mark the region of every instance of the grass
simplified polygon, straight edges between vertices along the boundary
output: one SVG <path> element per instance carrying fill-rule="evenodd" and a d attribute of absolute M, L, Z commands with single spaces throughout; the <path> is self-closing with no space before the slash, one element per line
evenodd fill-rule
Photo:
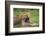
<path fill-rule="evenodd" d="M 27 12 L 31 14 L 30 17 L 33 23 L 35 23 L 39 24 L 39 9 L 27 9 L 19 8 L 15 8 L 13 9 L 14 13 L 13 12 L 14 16 L 17 16 L 24 12 L 25 13 L 26 12 L 27 14 Z M 16 24 L 15 27 L 22 27 L 21 24 Z M 35 25 L 37 26 L 33 26 L 36 27 L 40 25 Z M 30 27 L 31 27 L 31 26 L 30 25 Z"/>

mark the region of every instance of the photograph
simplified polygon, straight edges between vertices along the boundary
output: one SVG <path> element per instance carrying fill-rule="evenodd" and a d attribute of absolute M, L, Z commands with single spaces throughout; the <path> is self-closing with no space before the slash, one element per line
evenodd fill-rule
<path fill-rule="evenodd" d="M 25 8 L 13 8 L 13 26 L 14 28 L 27 27 L 39 27 L 39 9 L 33 9 L 29 8 L 31 9 Z"/>
<path fill-rule="evenodd" d="M 18 34 L 16 35 L 21 34 L 32 34 L 45 33 L 45 3 L 33 2 L 26 2 L 14 1 L 5 1 L 5 31 L 6 29 L 5 34 L 8 35 L 15 35 Z"/>

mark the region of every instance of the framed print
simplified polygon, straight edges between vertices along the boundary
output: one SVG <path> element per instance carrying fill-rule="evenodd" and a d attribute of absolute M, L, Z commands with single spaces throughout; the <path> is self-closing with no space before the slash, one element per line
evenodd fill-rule
<path fill-rule="evenodd" d="M 45 3 L 37 2 L 26 2 L 14 1 L 5 1 L 5 31 L 6 35 L 10 35 L 23 34 L 34 34 L 41 33 L 45 33 Z"/>

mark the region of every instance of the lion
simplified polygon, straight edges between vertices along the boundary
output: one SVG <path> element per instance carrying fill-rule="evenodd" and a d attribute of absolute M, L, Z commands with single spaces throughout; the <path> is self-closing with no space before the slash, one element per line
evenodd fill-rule
<path fill-rule="evenodd" d="M 17 25 L 19 23 L 23 26 L 27 26 L 31 24 L 32 22 L 30 16 L 32 15 L 29 13 L 24 12 L 24 13 L 19 14 L 21 15 L 15 16 L 13 18 L 14 25 Z"/>

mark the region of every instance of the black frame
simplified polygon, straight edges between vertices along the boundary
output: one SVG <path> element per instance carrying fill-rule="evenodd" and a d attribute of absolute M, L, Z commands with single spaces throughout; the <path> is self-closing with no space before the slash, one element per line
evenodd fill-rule
<path fill-rule="evenodd" d="M 16 1 L 5 1 L 5 35 L 13 35 L 24 34 L 34 34 L 41 33 L 45 33 L 45 3 L 39 2 L 28 2 Z M 14 33 L 9 33 L 9 19 L 10 15 L 9 17 L 10 11 L 9 13 L 10 10 L 9 5 L 11 4 L 15 4 L 18 3 L 29 4 L 29 5 L 32 4 L 38 5 L 42 5 L 43 9 L 42 8 L 43 14 L 43 28 L 42 26 L 43 30 L 41 31 L 36 31 L 32 32 L 34 31 L 30 32 L 31 31 L 27 32 L 20 32 L 16 33 L 18 32 Z"/>

